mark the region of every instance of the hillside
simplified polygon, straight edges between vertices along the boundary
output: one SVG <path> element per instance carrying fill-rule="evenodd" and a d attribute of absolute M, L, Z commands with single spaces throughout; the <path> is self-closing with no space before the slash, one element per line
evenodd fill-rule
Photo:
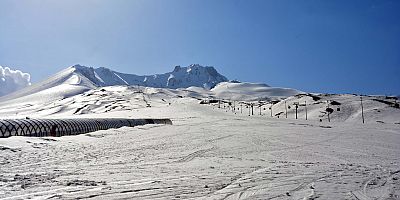
<path fill-rule="evenodd" d="M 349 95 L 298 95 L 287 98 L 286 103 L 291 106 L 287 119 L 281 114 L 279 119 L 275 114 L 284 110 L 284 99 L 273 105 L 273 117 L 269 116 L 268 104 L 264 104 L 261 117 L 256 106 L 255 115 L 248 116 L 246 104 L 259 102 L 244 102 L 242 114 L 238 109 L 233 113 L 227 102 L 220 109 L 217 104 L 199 104 L 202 99 L 197 96 L 203 93 L 184 90 L 130 86 L 111 86 L 93 89 L 77 95 L 49 103 L 31 103 L 27 101 L 20 105 L 7 108 L 0 106 L 0 116 L 42 118 L 171 118 L 173 125 L 151 125 L 104 130 L 75 136 L 55 137 L 24 137 L 18 136 L 0 139 L 0 198 L 11 199 L 179 199 L 398 199 L 400 181 L 400 149 L 398 143 L 400 137 L 399 110 L 379 101 L 377 97 L 365 97 L 366 124 L 362 124 L 359 117 L 359 96 Z M 314 112 L 326 109 L 326 100 L 338 101 L 332 108 L 342 108 L 337 114 L 350 113 L 356 120 L 333 117 L 329 123 L 324 115 L 321 123 Z M 304 110 L 299 109 L 299 118 L 295 120 L 293 102 L 304 102 L 310 105 L 310 118 L 305 121 Z M 383 119 L 384 123 L 373 121 L 370 114 L 378 111 L 389 120 Z"/>

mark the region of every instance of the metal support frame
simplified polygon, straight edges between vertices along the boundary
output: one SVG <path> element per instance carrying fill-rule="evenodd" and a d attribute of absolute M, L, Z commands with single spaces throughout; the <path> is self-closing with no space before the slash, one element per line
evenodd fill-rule
<path fill-rule="evenodd" d="M 3 138 L 13 136 L 33 136 L 40 137 L 51 136 L 53 131 L 55 130 L 55 136 L 74 135 L 113 128 L 120 128 L 124 126 L 133 127 L 138 125 L 153 124 L 172 124 L 171 119 L 135 119 L 113 118 L 102 118 L 90 119 L 84 118 L 86 119 L 0 119 L 0 138 Z M 56 127 L 54 130 L 54 125 Z"/>

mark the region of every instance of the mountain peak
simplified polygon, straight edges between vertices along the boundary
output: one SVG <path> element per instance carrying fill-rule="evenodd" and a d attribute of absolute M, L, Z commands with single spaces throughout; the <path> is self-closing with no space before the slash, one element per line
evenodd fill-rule
<path fill-rule="evenodd" d="M 89 67 L 82 65 L 78 64 L 76 64 L 71 66 L 68 68 L 79 70 L 92 68 L 94 67 Z"/>
<path fill-rule="evenodd" d="M 220 82 L 228 81 L 227 78 L 217 72 L 215 68 L 211 66 L 202 66 L 199 64 L 192 64 L 186 67 L 176 66 L 173 71 L 168 73 L 143 76 L 131 74 L 120 73 L 104 67 L 96 68 L 84 66 L 79 64 L 71 66 L 75 73 L 79 74 L 91 81 L 94 85 L 101 86 L 124 85 L 135 85 L 164 88 L 170 88 L 174 89 L 179 88 L 186 88 L 192 86 L 202 87 L 207 89 L 211 89 Z"/>

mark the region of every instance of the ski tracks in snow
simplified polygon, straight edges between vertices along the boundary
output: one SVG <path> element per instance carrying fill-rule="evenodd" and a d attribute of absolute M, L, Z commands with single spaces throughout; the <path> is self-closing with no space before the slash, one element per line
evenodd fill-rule
<path fill-rule="evenodd" d="M 196 198 L 211 199 L 364 199 L 399 199 L 399 160 L 398 135 L 391 132 L 400 130 L 395 127 L 388 127 L 388 131 L 372 126 L 364 127 L 343 127 L 321 128 L 318 123 L 307 126 L 290 124 L 290 121 L 270 119 L 263 117 L 250 117 L 215 111 L 196 105 L 185 105 L 178 107 L 162 107 L 167 110 L 161 116 L 170 115 L 174 122 L 172 126 L 147 125 L 140 127 L 113 129 L 82 135 L 48 139 L 15 137 L 3 141 L 15 142 L 14 146 L 0 141 L 0 198 L 13 199 L 86 199 L 192 199 Z"/>

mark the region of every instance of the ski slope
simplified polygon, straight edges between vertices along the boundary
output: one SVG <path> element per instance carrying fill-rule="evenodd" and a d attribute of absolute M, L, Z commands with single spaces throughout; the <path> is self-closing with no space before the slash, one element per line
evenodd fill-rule
<path fill-rule="evenodd" d="M 325 121 L 270 117 L 267 112 L 259 115 L 248 116 L 247 112 L 240 113 L 240 110 L 218 108 L 216 104 L 211 105 L 199 104 L 199 99 L 181 96 L 184 92 L 176 90 L 120 86 L 115 86 L 91 90 L 83 94 L 66 99 L 54 104 L 66 106 L 60 111 L 43 116 L 52 117 L 147 117 L 172 118 L 173 125 L 149 125 L 138 127 L 126 127 L 74 136 L 44 138 L 12 137 L 0 140 L 0 199 L 87 199 L 274 199 L 399 199 L 400 183 L 400 148 L 398 144 L 400 140 L 400 125 L 392 123 L 372 123 Z M 90 105 L 76 113 L 76 108 Z M 57 108 L 47 108 L 43 111 Z"/>

